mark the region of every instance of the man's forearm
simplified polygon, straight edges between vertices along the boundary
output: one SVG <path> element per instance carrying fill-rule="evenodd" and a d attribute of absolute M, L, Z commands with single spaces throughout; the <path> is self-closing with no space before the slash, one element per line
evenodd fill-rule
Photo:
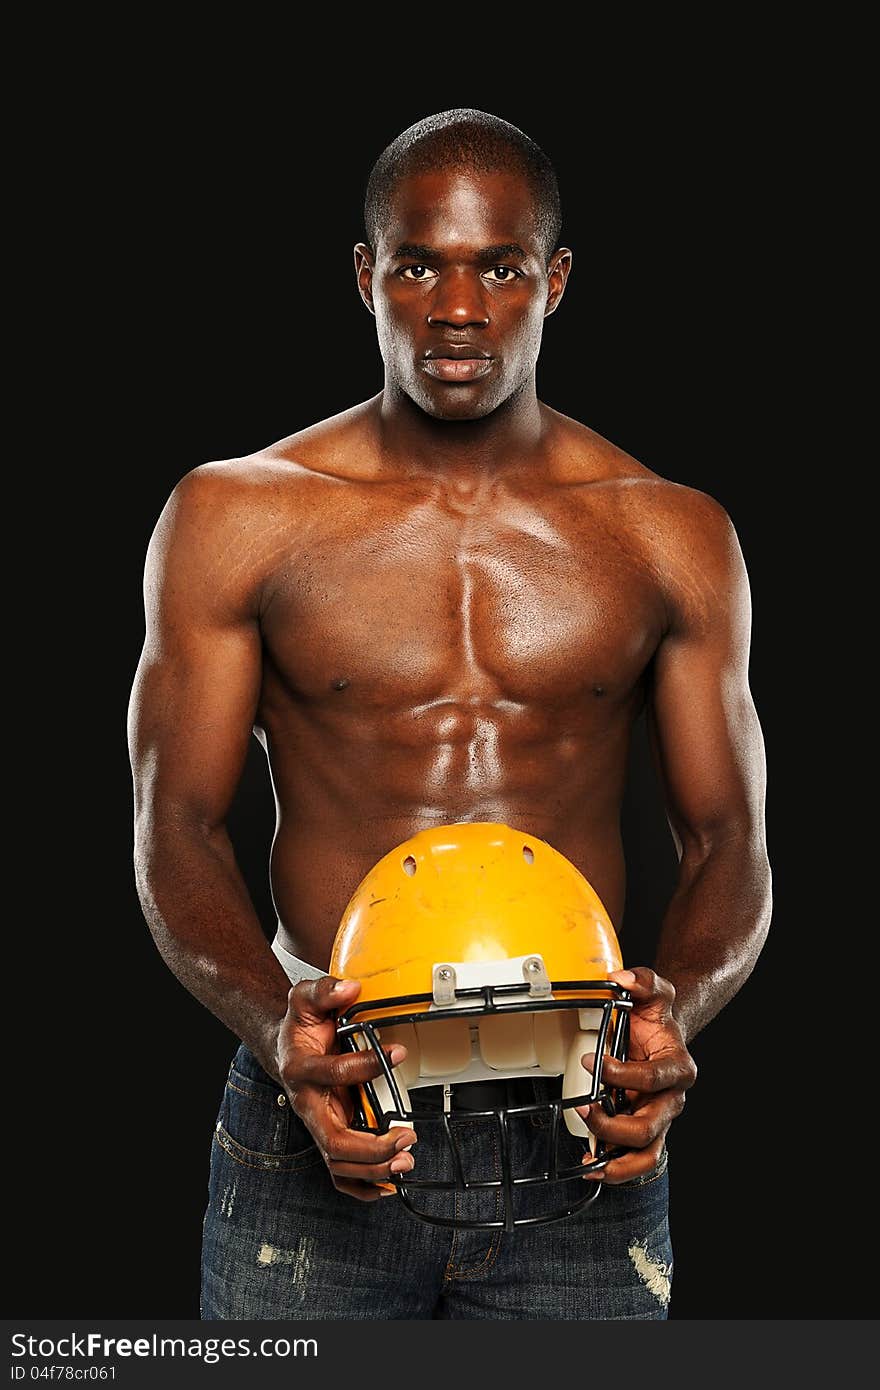
<path fill-rule="evenodd" d="M 693 1038 L 739 990 L 756 963 L 769 929 L 772 905 L 770 868 L 762 841 L 746 835 L 728 835 L 699 858 L 686 853 L 681 860 L 679 882 L 663 920 L 655 963 L 656 972 L 670 981 L 676 989 L 674 1013 L 687 1041 Z"/>
<path fill-rule="evenodd" d="M 276 1043 L 279 1023 L 286 1013 L 289 980 L 267 943 L 225 830 L 202 831 L 199 827 L 152 822 L 136 827 L 135 876 L 144 913 L 162 958 L 185 987 L 249 1046 L 265 1070 L 277 1079 Z"/>

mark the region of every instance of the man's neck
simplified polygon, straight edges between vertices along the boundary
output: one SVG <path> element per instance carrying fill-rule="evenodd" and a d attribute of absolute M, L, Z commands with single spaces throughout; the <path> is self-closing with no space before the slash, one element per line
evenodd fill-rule
<path fill-rule="evenodd" d="M 547 431 L 546 417 L 534 391 L 534 382 L 512 396 L 488 416 L 472 420 L 438 420 L 424 412 L 404 392 L 386 382 L 385 388 L 376 398 L 376 425 L 380 452 L 388 464 L 414 474 L 448 478 L 483 476 L 490 477 L 521 465 L 523 461 L 539 451 Z"/>

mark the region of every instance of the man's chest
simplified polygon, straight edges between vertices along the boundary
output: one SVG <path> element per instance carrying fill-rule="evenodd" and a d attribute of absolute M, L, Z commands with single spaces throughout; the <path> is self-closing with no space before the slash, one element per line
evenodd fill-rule
<path fill-rule="evenodd" d="M 663 599 L 643 545 L 608 507 L 588 506 L 578 491 L 569 489 L 551 499 L 504 499 L 502 505 L 448 492 L 407 506 L 361 505 L 323 514 L 290 538 L 291 552 L 281 557 L 268 589 L 271 599 L 264 621 L 264 641 L 284 682 L 305 697 L 321 698 L 343 681 L 359 699 L 379 706 L 432 699 L 443 691 L 455 698 L 507 700 L 528 704 L 540 700 L 568 700 L 583 692 L 624 696 L 639 677 L 659 641 L 664 619 Z"/>

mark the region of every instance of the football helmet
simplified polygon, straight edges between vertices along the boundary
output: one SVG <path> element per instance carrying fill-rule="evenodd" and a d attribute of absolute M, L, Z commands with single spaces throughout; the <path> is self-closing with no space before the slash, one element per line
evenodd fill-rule
<path fill-rule="evenodd" d="M 500 822 L 457 822 L 423 829 L 382 857 L 357 886 L 343 914 L 330 961 L 330 974 L 362 982 L 360 996 L 337 1018 L 337 1037 L 343 1049 L 372 1049 L 382 1065 L 382 1075 L 355 1088 L 358 1126 L 380 1134 L 397 1125 L 413 1128 L 419 1136 L 441 1130 L 452 1157 L 450 1179 L 438 1181 L 402 1173 L 394 1181 L 398 1196 L 413 1215 L 438 1226 L 509 1230 L 568 1217 L 598 1197 L 602 1182 L 575 1185 L 572 1180 L 604 1167 L 609 1157 L 574 1108 L 598 1101 L 609 1114 L 623 1106 L 623 1094 L 602 1084 L 602 1057 L 626 1058 L 631 994 L 607 976 L 623 966 L 615 930 L 594 888 L 573 864 L 545 840 Z M 522 1077 L 562 1078 L 560 1095 L 544 1102 L 471 1111 L 466 1120 L 491 1126 L 500 1159 L 500 1177 L 478 1179 L 465 1171 L 450 1102 L 453 1086 Z M 433 1211 L 419 1198 L 421 1189 L 459 1192 L 494 1188 L 501 1192 L 494 1219 L 466 1219 Z M 548 1140 L 546 1158 L 535 1173 L 512 1172 L 510 1135 L 512 1118 L 542 1113 Z M 576 1193 L 541 1215 L 518 1215 L 516 1197 L 521 1188 L 538 1183 L 567 1185 L 558 1191 Z M 560 1158 L 561 1124 L 582 1143 L 576 1166 Z M 444 1110 L 419 1108 L 417 1090 L 443 1086 Z M 383 1050 L 398 1042 L 407 1046 L 406 1059 L 393 1068 Z M 592 1075 L 580 1062 L 585 1053 L 594 1052 L 598 1063 Z"/>

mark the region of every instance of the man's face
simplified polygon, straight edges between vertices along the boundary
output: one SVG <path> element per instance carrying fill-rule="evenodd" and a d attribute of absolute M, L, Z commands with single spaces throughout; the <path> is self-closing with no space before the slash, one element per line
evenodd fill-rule
<path fill-rule="evenodd" d="M 438 419 L 463 420 L 485 417 L 531 379 L 540 348 L 544 318 L 555 309 L 563 293 L 572 257 L 566 248 L 555 251 L 548 268 L 534 222 L 534 197 L 525 178 L 515 174 L 480 174 L 462 168 L 408 176 L 396 186 L 389 216 L 373 256 L 363 242 L 354 247 L 360 292 L 376 317 L 378 340 L 388 377 L 428 414 Z"/>

